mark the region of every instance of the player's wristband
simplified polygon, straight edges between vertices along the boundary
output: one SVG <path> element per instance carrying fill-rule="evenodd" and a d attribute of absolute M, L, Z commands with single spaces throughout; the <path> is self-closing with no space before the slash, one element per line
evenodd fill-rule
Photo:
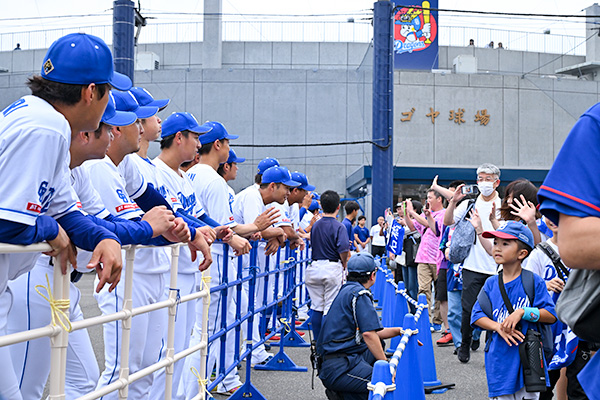
<path fill-rule="evenodd" d="M 524 320 L 531 322 L 537 322 L 540 318 L 540 313 L 539 308 L 531 307 L 524 307 L 523 310 L 524 310 L 524 314 L 522 318 Z"/>

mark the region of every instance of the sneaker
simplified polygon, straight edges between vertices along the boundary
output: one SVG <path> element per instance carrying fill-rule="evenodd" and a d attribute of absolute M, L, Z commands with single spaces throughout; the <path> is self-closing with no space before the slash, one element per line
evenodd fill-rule
<path fill-rule="evenodd" d="M 453 355 L 457 355 L 458 350 L 455 346 L 455 349 L 453 351 Z"/>
<path fill-rule="evenodd" d="M 470 351 L 469 346 L 464 346 L 466 345 L 462 344 L 461 345 L 458 349 L 457 355 L 458 359 L 461 363 L 468 363 L 470 359 Z"/>
<path fill-rule="evenodd" d="M 442 327 L 441 324 L 431 324 L 431 332 L 440 332 L 442 331 Z"/>
<path fill-rule="evenodd" d="M 480 341 L 479 339 L 477 340 L 472 340 L 471 346 L 471 350 L 474 351 L 478 350 L 478 349 L 480 346 Z"/>
<path fill-rule="evenodd" d="M 280 341 L 280 335 L 275 335 L 269 339 L 272 341 L 275 342 Z M 305 334 L 305 332 L 303 332 L 296 330 L 296 333 L 301 337 L 303 337 Z"/>
<path fill-rule="evenodd" d="M 265 365 L 275 357 L 273 355 L 269 355 L 266 359 L 261 362 L 252 365 L 252 367 L 253 367 L 257 365 Z"/>
<path fill-rule="evenodd" d="M 222 395 L 229 396 L 233 395 L 236 391 L 242 387 L 242 384 L 231 389 L 225 391 L 221 391 L 217 390 L 216 394 Z"/>
<path fill-rule="evenodd" d="M 437 346 L 442 347 L 449 346 L 453 345 L 453 340 L 451 332 L 447 330 L 442 333 L 442 335 L 440 339 L 436 341 Z"/>
<path fill-rule="evenodd" d="M 298 320 L 296 320 L 295 323 L 296 326 L 302 325 L 302 322 Z"/>

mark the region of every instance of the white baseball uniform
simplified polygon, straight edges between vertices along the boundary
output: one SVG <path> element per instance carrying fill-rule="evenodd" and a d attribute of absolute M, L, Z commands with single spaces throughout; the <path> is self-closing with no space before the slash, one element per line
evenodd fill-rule
<path fill-rule="evenodd" d="M 105 206 L 112 215 L 127 219 L 135 219 L 142 215 L 140 209 L 127 193 L 127 183 L 111 159 L 107 155 L 104 159 L 88 161 L 83 164 L 90 174 L 92 183 L 100 195 Z M 132 302 L 134 308 L 164 300 L 165 273 L 169 270 L 170 262 L 165 249 L 148 249 L 137 249 L 134 264 Z M 159 358 L 164 326 L 167 321 L 167 309 L 163 309 L 136 316 L 132 321 L 129 361 L 130 374 L 140 370 L 155 362 Z M 100 388 L 113 382 L 119 375 L 121 343 L 121 321 L 104 324 L 105 360 L 105 368 L 100 377 L 97 387 Z M 119 284 L 111 294 L 106 286 L 95 297 L 103 314 L 113 313 L 122 309 L 124 284 Z M 129 385 L 129 397 L 136 399 L 145 398 L 149 393 L 153 380 L 153 375 L 149 375 Z M 139 186 L 135 188 L 135 193 L 139 195 L 145 192 L 147 182 L 138 177 Z M 107 399 L 117 399 L 117 392 L 103 397 Z"/>

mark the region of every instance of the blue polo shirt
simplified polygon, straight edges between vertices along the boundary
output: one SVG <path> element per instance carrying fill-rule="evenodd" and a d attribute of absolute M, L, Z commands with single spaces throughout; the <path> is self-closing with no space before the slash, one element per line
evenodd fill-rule
<path fill-rule="evenodd" d="M 340 254 L 349 251 L 349 240 L 346 230 L 342 224 L 333 217 L 324 217 L 315 222 L 311 231 L 312 257 L 313 260 L 328 260 L 333 261 L 340 260 Z"/>
<path fill-rule="evenodd" d="M 347 234 L 349 239 L 349 247 L 351 251 L 357 250 L 355 249 L 354 243 L 353 228 L 352 223 L 348 218 L 344 218 L 342 222 L 342 223 L 346 229 Z"/>
<path fill-rule="evenodd" d="M 383 327 L 373 304 L 372 298 L 367 294 L 357 295 L 362 291 L 369 291 L 363 285 L 357 282 L 347 282 L 342 287 L 333 302 L 327 316 L 324 320 L 317 344 L 317 352 L 322 355 L 337 353 L 344 353 L 349 355 L 362 353 L 367 350 L 367 346 L 362 338 L 362 333 L 370 331 L 380 331 Z M 352 302 L 356 296 L 356 313 L 353 312 Z M 355 340 L 358 333 L 359 343 Z"/>
<path fill-rule="evenodd" d="M 361 227 L 357 225 L 353 230 L 353 237 L 354 239 L 354 234 L 357 234 L 359 238 L 362 242 L 366 242 L 370 235 L 370 233 L 369 229 L 365 227 Z"/>

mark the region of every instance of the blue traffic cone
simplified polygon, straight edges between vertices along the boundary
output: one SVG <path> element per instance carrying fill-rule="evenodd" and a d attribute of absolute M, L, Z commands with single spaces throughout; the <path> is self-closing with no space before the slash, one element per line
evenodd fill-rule
<path fill-rule="evenodd" d="M 419 361 L 419 355 L 417 351 L 417 336 L 413 334 L 410 338 L 396 368 L 396 379 L 395 377 L 396 389 L 394 392 L 393 400 L 425 400 L 425 395 L 420 366 L 418 367 Z M 404 318 L 403 328 L 413 330 L 417 328 L 413 314 L 406 314 Z"/>
<path fill-rule="evenodd" d="M 418 297 L 418 303 L 424 305 L 422 313 L 417 323 L 419 333 L 417 334 L 417 338 L 423 345 L 418 348 L 421 371 L 424 387 L 438 386 L 441 385 L 441 381 L 437 379 L 435 360 L 432 342 L 432 335 L 430 330 L 429 315 L 427 304 L 427 300 L 425 294 L 420 294 Z"/>
<path fill-rule="evenodd" d="M 408 305 L 407 300 L 401 294 L 397 292 L 395 302 L 395 309 L 393 319 L 393 326 L 396 327 L 402 326 L 403 321 L 404 317 L 408 312 Z M 390 349 L 392 353 L 395 350 L 400 342 L 401 336 L 397 336 L 391 339 Z M 400 281 L 397 288 L 398 291 L 405 289 L 404 282 Z"/>
<path fill-rule="evenodd" d="M 372 293 L 375 301 L 378 303 L 380 309 L 381 308 L 383 297 L 382 298 L 383 292 L 383 288 L 385 284 L 385 280 L 386 280 L 385 274 L 382 270 L 378 269 L 377 268 L 376 279 L 375 283 L 372 289 Z"/>
<path fill-rule="evenodd" d="M 381 360 L 375 362 L 373 368 L 371 382 L 374 385 L 382 381 L 385 385 L 390 385 L 392 382 L 392 377 L 389 366 L 388 362 Z M 374 391 L 369 391 L 369 400 L 393 400 L 393 392 L 387 392 L 382 396 L 381 394 Z"/>
<path fill-rule="evenodd" d="M 395 289 L 392 283 L 394 281 L 387 281 L 385 283 L 382 310 L 382 324 L 385 328 L 394 326 L 393 325 L 394 312 L 395 304 Z"/>

